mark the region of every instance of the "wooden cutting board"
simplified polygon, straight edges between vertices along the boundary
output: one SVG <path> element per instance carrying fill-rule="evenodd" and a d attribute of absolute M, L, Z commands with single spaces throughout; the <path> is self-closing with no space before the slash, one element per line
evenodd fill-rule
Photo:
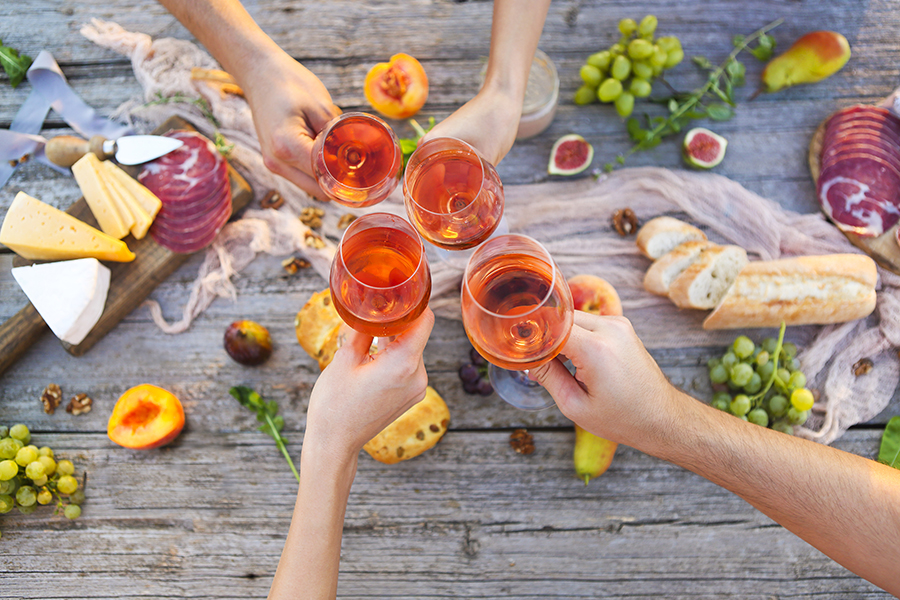
<path fill-rule="evenodd" d="M 79 356 L 86 352 L 133 310 L 140 305 L 159 283 L 164 280 L 192 255 L 174 253 L 156 243 L 148 234 L 141 241 L 128 236 L 124 240 L 137 257 L 129 263 L 109 262 L 103 263 L 111 270 L 111 280 L 104 311 L 100 319 L 83 341 L 77 345 L 61 342 L 64 348 L 72 355 Z M 30 303 L 0 326 L 0 374 L 9 368 L 48 328 L 34 307 Z M 243 209 L 252 198 L 252 190 L 244 178 L 228 164 L 228 175 L 231 182 L 233 215 Z M 66 212 L 94 227 L 100 228 L 85 200 L 81 197 Z M 188 122 L 178 117 L 172 117 L 160 126 L 154 133 L 161 134 L 174 129 L 196 130 Z M 14 267 L 33 263 L 18 257 L 14 261 Z M 135 174 L 138 168 L 130 168 L 131 174 Z"/>
<path fill-rule="evenodd" d="M 866 253 L 882 267 L 900 276 L 900 247 L 896 237 L 900 226 L 900 222 L 878 237 L 866 237 L 850 232 L 841 230 L 851 243 Z M 810 141 L 808 158 L 810 170 L 813 180 L 817 184 L 821 169 L 821 156 L 826 124 L 831 115 L 821 122 Z"/>

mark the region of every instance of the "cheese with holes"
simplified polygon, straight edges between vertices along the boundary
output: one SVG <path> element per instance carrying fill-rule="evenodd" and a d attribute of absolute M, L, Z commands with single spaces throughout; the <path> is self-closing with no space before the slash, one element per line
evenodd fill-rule
<path fill-rule="evenodd" d="M 110 280 L 110 270 L 94 258 L 81 259 L 13 268 L 12 275 L 43 319 L 58 338 L 71 344 L 76 345 L 83 341 L 102 315 L 106 301 Z"/>
<path fill-rule="evenodd" d="M 72 167 L 72 171 L 86 201 L 100 226 L 101 231 L 117 239 L 125 237 L 128 233 L 133 220 L 130 215 L 122 215 L 106 184 L 100 174 L 102 168 L 99 160 L 94 154 L 89 152 L 75 163 Z"/>
<path fill-rule="evenodd" d="M 123 210 L 127 211 L 132 219 L 130 230 L 133 236 L 137 239 L 142 239 L 146 234 L 152 224 L 152 220 L 149 215 L 138 203 L 132 194 L 105 167 L 101 172 L 103 178 L 112 195 L 117 199 L 119 207 Z M 110 165 L 116 168 L 108 161 L 103 161 L 102 165 Z"/>
<path fill-rule="evenodd" d="M 134 260 L 135 256 L 122 241 L 116 239 L 57 209 L 29 196 L 23 192 L 19 192 L 10 207 L 0 228 L 0 242 L 24 258 L 35 260 L 61 260 L 90 257 L 119 262 L 128 262 Z"/>
<path fill-rule="evenodd" d="M 102 163 L 110 174 L 122 184 L 133 196 L 142 209 L 148 214 L 151 221 L 155 218 L 161 208 L 162 204 L 158 197 L 154 194 L 142 184 L 130 176 L 117 166 L 109 161 L 103 161 Z"/>

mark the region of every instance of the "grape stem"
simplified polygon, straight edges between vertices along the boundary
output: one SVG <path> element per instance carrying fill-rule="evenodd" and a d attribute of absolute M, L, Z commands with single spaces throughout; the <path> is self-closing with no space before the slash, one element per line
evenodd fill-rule
<path fill-rule="evenodd" d="M 776 347 L 772 357 L 774 368 L 765 387 L 758 393 L 750 397 L 752 403 L 764 398 L 765 396 L 771 388 L 777 376 L 779 358 L 783 348 L 783 342 L 786 329 L 786 323 L 782 321 L 780 328 Z"/>

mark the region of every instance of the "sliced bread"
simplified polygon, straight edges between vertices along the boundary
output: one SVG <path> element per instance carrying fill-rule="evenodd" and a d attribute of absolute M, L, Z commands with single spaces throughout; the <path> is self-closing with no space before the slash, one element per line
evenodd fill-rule
<path fill-rule="evenodd" d="M 687 223 L 671 217 L 664 216 L 652 219 L 642 226 L 638 232 L 636 242 L 641 253 L 654 260 L 658 259 L 684 242 L 696 240 L 703 241 L 708 238 L 701 230 Z"/>
<path fill-rule="evenodd" d="M 699 258 L 702 251 L 715 245 L 707 240 L 695 240 L 682 243 L 672 250 L 659 258 L 646 272 L 643 282 L 645 289 L 651 293 L 667 297 L 672 281 Z"/>
<path fill-rule="evenodd" d="M 715 308 L 732 285 L 739 273 L 748 263 L 746 251 L 738 246 L 729 245 L 721 246 L 716 245 L 703 250 L 698 259 L 678 275 L 669 285 L 669 297 L 676 306 L 683 308 L 708 309 Z"/>

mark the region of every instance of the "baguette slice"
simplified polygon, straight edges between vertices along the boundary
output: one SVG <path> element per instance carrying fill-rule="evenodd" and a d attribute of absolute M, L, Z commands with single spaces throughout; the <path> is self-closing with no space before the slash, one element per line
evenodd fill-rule
<path fill-rule="evenodd" d="M 748 264 L 741 272 L 719 305 L 704 322 L 703 329 L 727 329 L 761 327 L 778 327 L 783 320 L 788 325 L 840 323 L 866 317 L 873 312 L 876 304 L 876 291 L 877 272 L 875 262 L 867 256 L 856 254 L 837 254 L 833 255 L 796 257 L 770 261 L 755 261 Z"/>
<path fill-rule="evenodd" d="M 698 259 L 673 280 L 669 288 L 669 299 L 680 308 L 710 309 L 715 308 L 731 286 L 735 279 L 748 262 L 746 251 L 738 246 L 728 245 L 723 246 L 715 245 L 702 252 Z"/>
<path fill-rule="evenodd" d="M 699 258 L 702 251 L 714 245 L 713 243 L 703 240 L 696 240 L 683 243 L 661 257 L 647 270 L 643 282 L 645 289 L 651 293 L 667 297 L 672 281 Z"/>
<path fill-rule="evenodd" d="M 684 242 L 695 240 L 703 241 L 708 238 L 702 231 L 695 227 L 672 217 L 663 216 L 652 219 L 642 226 L 638 232 L 636 242 L 641 253 L 654 260 L 659 258 Z"/>

